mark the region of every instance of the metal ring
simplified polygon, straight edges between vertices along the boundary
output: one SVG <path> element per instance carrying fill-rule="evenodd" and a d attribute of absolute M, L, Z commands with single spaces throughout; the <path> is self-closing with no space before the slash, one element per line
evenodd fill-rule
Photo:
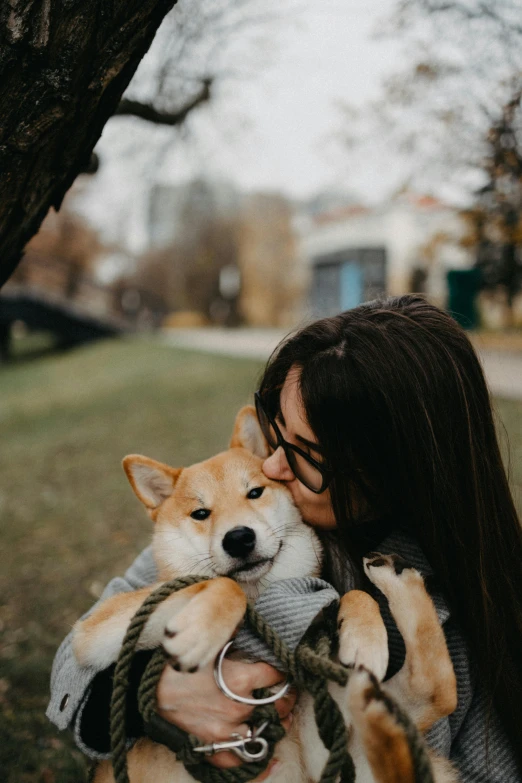
<path fill-rule="evenodd" d="M 271 696 L 257 699 L 252 697 L 244 697 L 234 693 L 225 683 L 222 672 L 222 663 L 228 650 L 234 641 L 228 641 L 225 645 L 217 657 L 214 667 L 214 675 L 216 683 L 219 688 L 226 696 L 234 701 L 244 704 L 256 706 L 274 703 L 278 699 L 286 695 L 290 687 L 290 682 L 287 680 L 281 690 Z"/>

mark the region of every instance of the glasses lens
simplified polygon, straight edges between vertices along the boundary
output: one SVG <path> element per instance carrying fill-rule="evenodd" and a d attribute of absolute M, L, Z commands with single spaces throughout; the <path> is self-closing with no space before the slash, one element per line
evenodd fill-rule
<path fill-rule="evenodd" d="M 278 448 L 279 444 L 279 440 L 275 430 L 262 407 L 261 402 L 256 397 L 255 403 L 258 420 L 262 431 L 270 447 L 274 450 Z"/>
<path fill-rule="evenodd" d="M 292 449 L 285 449 L 288 462 L 292 471 L 298 480 L 302 482 L 306 486 L 311 489 L 317 491 L 321 489 L 323 482 L 323 477 L 320 471 L 303 457 Z"/>

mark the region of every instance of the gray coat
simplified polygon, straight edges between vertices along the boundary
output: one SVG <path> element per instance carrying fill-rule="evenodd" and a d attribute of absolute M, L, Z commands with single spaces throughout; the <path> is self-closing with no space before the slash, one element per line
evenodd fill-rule
<path fill-rule="evenodd" d="M 486 697 L 479 683 L 473 681 L 466 645 L 441 593 L 431 592 L 443 628 L 456 673 L 458 689 L 458 705 L 455 712 L 432 727 L 427 738 L 432 747 L 453 761 L 459 770 L 463 783 L 522 783 L 522 777 L 518 774 L 514 756 L 495 713 L 490 717 L 488 733 L 486 735 Z M 54 661 L 51 677 L 51 696 L 46 715 L 60 729 L 72 728 L 78 745 L 91 758 L 107 757 L 86 746 L 80 734 L 82 712 L 88 700 L 96 670 L 78 666 L 71 648 L 71 634 L 69 634 L 59 648 Z M 115 578 L 106 587 L 100 601 L 114 594 L 137 589 L 157 581 L 157 573 L 150 548 L 146 548 L 138 557 L 122 578 Z M 432 571 L 417 543 L 403 533 L 393 533 L 378 545 L 379 552 L 400 554 L 427 577 Z M 391 661 L 400 661 L 403 654 L 402 639 L 389 613 L 385 600 L 376 591 L 388 632 Z M 344 570 L 338 588 L 341 593 L 353 587 L 352 576 Z"/>

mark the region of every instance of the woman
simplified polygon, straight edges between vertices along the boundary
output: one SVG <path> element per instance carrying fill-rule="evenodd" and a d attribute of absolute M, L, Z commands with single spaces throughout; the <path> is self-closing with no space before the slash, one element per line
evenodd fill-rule
<path fill-rule="evenodd" d="M 360 556 L 371 550 L 398 552 L 431 578 L 430 585 L 457 672 L 460 702 L 455 713 L 438 726 L 430 741 L 457 763 L 464 781 L 515 783 L 522 779 L 522 534 L 508 486 L 497 443 L 489 397 L 479 362 L 467 337 L 451 318 L 416 295 L 372 302 L 305 328 L 282 344 L 268 363 L 257 396 L 258 418 L 273 451 L 263 465 L 267 477 L 285 482 L 305 520 L 322 533 L 328 555 L 326 576 L 341 590 L 364 584 Z M 185 676 L 167 667 L 158 685 L 158 702 L 162 717 L 209 742 L 246 730 L 249 709 L 226 699 L 216 688 L 210 671 Z M 107 700 L 107 682 L 99 674 L 85 696 L 85 683 L 68 682 L 82 708 L 76 712 L 76 725 L 85 749 L 100 749 L 102 740 L 92 728 Z M 243 694 L 279 680 L 279 674 L 264 664 L 228 663 L 226 678 L 231 689 Z M 118 589 L 132 589 L 155 578 L 144 554 Z M 401 666 L 401 640 L 384 605 L 382 609 L 389 632 L 391 671 Z M 55 664 L 54 681 L 66 682 L 63 670 L 70 658 L 66 643 Z M 223 767 L 239 763 L 233 755 L 214 755 L 212 762 Z M 279 713 L 289 722 L 292 698 L 278 703 Z M 50 706 L 49 716 L 62 727 L 71 721 Z M 63 691 L 55 687 L 55 704 Z"/>

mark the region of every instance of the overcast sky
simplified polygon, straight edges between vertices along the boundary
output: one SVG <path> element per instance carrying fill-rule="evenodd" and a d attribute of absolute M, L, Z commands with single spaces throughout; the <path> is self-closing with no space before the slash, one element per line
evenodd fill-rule
<path fill-rule="evenodd" d="M 278 31 L 277 44 L 265 63 L 261 51 L 254 78 L 225 83 L 214 104 L 193 115 L 187 140 L 179 139 L 164 152 L 162 146 L 173 133 L 170 129 L 154 128 L 138 120 L 119 117 L 109 121 L 97 149 L 102 159 L 101 172 L 83 185 L 81 209 L 108 239 L 124 238 L 130 246 L 138 249 L 144 239 L 139 217 L 143 210 L 145 192 L 153 181 L 178 183 L 195 175 L 224 177 L 241 188 L 279 190 L 298 197 L 308 196 L 320 190 L 334 188 L 357 192 L 363 200 L 378 201 L 400 183 L 401 173 L 391 156 L 384 161 L 382 155 L 349 165 L 336 141 L 344 122 L 339 106 L 343 101 L 359 106 L 376 96 L 383 78 L 400 65 L 401 47 L 398 42 L 376 38 L 373 34 L 394 5 L 394 0 L 324 0 L 320 3 L 298 0 L 301 10 L 294 20 L 285 20 Z M 143 149 L 158 149 L 156 163 L 143 165 Z"/>

